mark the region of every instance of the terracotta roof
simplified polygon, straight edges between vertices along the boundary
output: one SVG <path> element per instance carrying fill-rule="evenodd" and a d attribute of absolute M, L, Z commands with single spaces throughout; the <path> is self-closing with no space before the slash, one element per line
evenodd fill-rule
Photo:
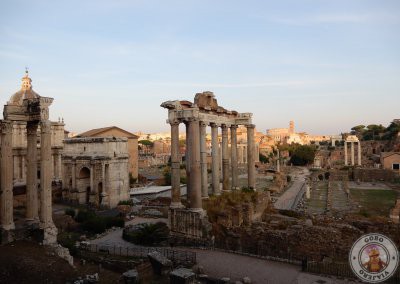
<path fill-rule="evenodd" d="M 400 152 L 381 152 L 381 158 L 384 159 L 390 156 L 395 155 L 400 155 Z"/>
<path fill-rule="evenodd" d="M 99 128 L 90 130 L 77 135 L 76 137 L 95 137 L 100 134 L 107 131 L 112 129 L 116 129 L 120 131 L 125 133 L 127 138 L 139 138 L 139 136 L 120 128 L 115 126 L 111 126 L 109 127 Z"/>

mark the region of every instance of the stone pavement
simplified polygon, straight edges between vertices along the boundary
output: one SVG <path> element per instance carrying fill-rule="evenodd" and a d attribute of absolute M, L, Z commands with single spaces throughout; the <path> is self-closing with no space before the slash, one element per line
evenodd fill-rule
<path fill-rule="evenodd" d="M 197 253 L 197 260 L 199 265 L 203 266 L 206 274 L 217 278 L 227 277 L 234 281 L 238 281 L 247 276 L 251 278 L 253 284 L 258 284 L 309 284 L 313 283 L 326 284 L 332 284 L 357 283 L 351 281 L 335 279 L 301 272 L 301 268 L 299 266 L 256 258 L 252 257 L 218 251 L 193 249 L 189 249 Z"/>
<path fill-rule="evenodd" d="M 278 198 L 274 205 L 276 209 L 282 209 L 291 210 L 293 206 L 297 196 L 299 193 L 302 187 L 305 183 L 305 179 L 309 174 L 309 172 L 307 168 L 302 168 L 302 169 L 298 174 L 294 175 L 292 175 L 293 184 Z"/>

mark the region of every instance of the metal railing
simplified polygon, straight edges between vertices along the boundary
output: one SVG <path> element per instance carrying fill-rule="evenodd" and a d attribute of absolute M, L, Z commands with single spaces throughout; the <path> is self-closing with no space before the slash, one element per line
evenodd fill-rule
<path fill-rule="evenodd" d="M 159 247 L 131 247 L 115 246 L 105 245 L 89 244 L 78 248 L 83 251 L 87 251 L 95 253 L 101 253 L 120 256 L 137 257 L 147 257 L 148 254 L 152 252 L 158 252 L 162 255 L 174 262 L 182 262 L 196 264 L 196 252 Z"/>

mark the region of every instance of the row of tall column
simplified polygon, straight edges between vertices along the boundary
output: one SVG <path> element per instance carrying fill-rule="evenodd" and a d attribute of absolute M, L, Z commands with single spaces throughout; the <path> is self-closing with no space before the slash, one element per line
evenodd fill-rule
<path fill-rule="evenodd" d="M 188 197 L 191 209 L 196 210 L 201 210 L 202 206 L 202 198 L 208 198 L 208 192 L 207 156 L 206 137 L 206 128 L 209 124 L 193 119 L 184 122 L 186 126 L 186 172 Z M 239 189 L 238 176 L 237 129 L 237 125 L 230 126 L 231 140 L 231 164 L 229 164 L 228 130 L 229 126 L 223 124 L 220 126 L 215 123 L 210 123 L 211 128 L 212 160 L 212 193 L 218 196 L 221 192 L 220 185 L 219 154 L 218 128 L 221 127 L 222 133 L 222 141 L 221 145 L 222 153 L 222 190 Z M 180 166 L 179 137 L 179 122 L 171 122 L 171 183 L 172 187 L 171 194 L 172 199 L 171 208 L 178 208 L 183 207 L 180 200 Z M 255 190 L 255 161 L 254 126 L 251 124 L 247 126 L 247 135 L 248 187 Z"/>
<path fill-rule="evenodd" d="M 359 142 L 353 142 L 345 141 L 344 144 L 345 163 L 346 167 L 348 164 L 348 148 L 347 143 L 350 143 L 350 148 L 351 154 L 350 152 L 351 165 L 354 166 L 355 164 L 355 158 L 354 143 L 358 143 L 358 152 L 357 150 L 358 161 L 357 161 L 359 166 L 361 166 L 361 143 Z"/>
<path fill-rule="evenodd" d="M 46 227 L 52 224 L 52 198 L 51 194 L 52 170 L 53 164 L 51 154 L 51 125 L 49 120 L 40 121 L 41 133 L 41 140 L 40 155 L 41 159 L 40 168 L 40 209 L 39 211 L 37 174 L 37 136 L 38 122 L 27 122 L 27 153 L 26 158 L 27 166 L 26 189 L 26 217 L 27 221 L 40 221 L 41 227 Z M 15 228 L 13 217 L 13 170 L 12 143 L 12 121 L 1 121 L 1 163 L 0 177 L 1 181 L 0 200 L 0 227 L 5 230 L 10 230 Z"/>

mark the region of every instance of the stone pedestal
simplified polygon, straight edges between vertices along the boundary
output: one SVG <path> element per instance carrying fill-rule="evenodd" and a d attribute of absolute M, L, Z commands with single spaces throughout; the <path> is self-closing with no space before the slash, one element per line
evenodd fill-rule
<path fill-rule="evenodd" d="M 182 236 L 186 238 L 195 239 L 206 239 L 210 237 L 211 225 L 208 220 L 208 216 L 206 215 L 206 211 L 200 211 L 196 212 L 182 208 L 177 209 L 169 208 L 169 226 L 172 236 Z"/>
<path fill-rule="evenodd" d="M 219 165 L 219 153 L 218 132 L 218 125 L 217 125 L 213 123 L 211 124 L 212 138 L 212 192 L 215 196 L 220 194 L 220 186 Z"/>
<path fill-rule="evenodd" d="M 229 165 L 228 146 L 228 128 L 226 125 L 222 125 L 222 168 L 223 186 L 223 190 L 226 191 L 230 190 L 229 181 Z"/>
<path fill-rule="evenodd" d="M 15 227 L 13 220 L 13 167 L 12 144 L 12 121 L 1 121 L 0 125 L 1 133 L 1 159 L 0 166 L 1 164 L 0 175 L 0 228 L 6 231 L 14 229 Z"/>

